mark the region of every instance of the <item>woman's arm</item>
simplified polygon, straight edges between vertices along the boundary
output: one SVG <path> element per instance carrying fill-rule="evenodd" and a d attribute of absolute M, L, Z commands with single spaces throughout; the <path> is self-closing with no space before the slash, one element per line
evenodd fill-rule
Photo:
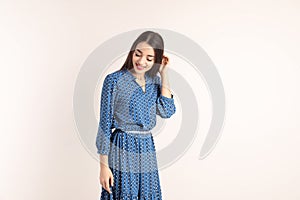
<path fill-rule="evenodd" d="M 158 85 L 159 83 L 158 92 L 158 96 L 156 102 L 157 107 L 156 108 L 156 114 L 163 118 L 169 118 L 176 112 L 176 108 L 174 102 L 173 95 L 170 90 L 170 85 L 167 74 L 169 62 L 169 58 L 165 56 L 163 56 L 162 64 L 161 65 L 159 71 L 161 78 L 158 77 Z"/>
<path fill-rule="evenodd" d="M 168 98 L 172 98 L 172 95 L 170 89 L 170 84 L 169 82 L 167 73 L 163 73 L 162 75 L 161 73 L 161 94 L 164 96 Z"/>
<path fill-rule="evenodd" d="M 160 77 L 158 75 L 157 78 L 158 90 L 158 94 L 156 102 L 156 114 L 160 116 L 162 118 L 170 118 L 176 111 L 176 107 L 174 102 L 173 95 L 170 90 L 169 88 L 170 86 L 167 76 L 164 74 L 160 76 L 162 77 L 162 81 L 160 81 Z"/>
<path fill-rule="evenodd" d="M 97 135 L 96 139 L 97 153 L 100 154 L 104 155 L 108 155 L 110 146 L 110 137 L 112 133 L 111 129 L 112 129 L 113 110 L 114 104 L 113 106 L 114 98 L 114 81 L 112 76 L 111 75 L 107 75 L 104 80 L 104 82 L 102 88 L 101 96 L 100 109 L 100 118 L 99 122 Z"/>
<path fill-rule="evenodd" d="M 113 175 L 109 167 L 108 158 L 110 147 L 110 140 L 112 123 L 113 113 L 114 91 L 114 81 L 112 75 L 107 75 L 104 81 L 101 94 L 100 113 L 100 117 L 97 136 L 96 139 L 97 153 L 99 154 L 100 162 L 100 183 L 104 189 L 111 193 L 110 186 L 113 186 Z"/>

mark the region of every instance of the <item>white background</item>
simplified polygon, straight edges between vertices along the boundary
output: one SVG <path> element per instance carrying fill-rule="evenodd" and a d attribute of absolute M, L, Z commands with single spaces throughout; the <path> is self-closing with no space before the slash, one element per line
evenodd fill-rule
<path fill-rule="evenodd" d="M 205 200 L 298 200 L 300 196 L 300 151 L 299 122 L 300 112 L 299 77 L 300 73 L 299 64 L 300 3 L 296 1 L 260 1 L 256 0 L 248 1 L 108 1 L 46 1 L 0 1 L 0 42 L 1 88 L 0 193 L 0 200 L 57 200 L 70 199 L 74 200 L 99 199 L 100 192 L 99 177 L 99 163 L 83 147 L 77 134 L 73 117 L 72 102 L 75 81 L 82 64 L 90 53 L 103 42 L 120 33 L 140 28 L 158 28 L 169 29 L 185 35 L 195 41 L 206 51 L 217 67 L 224 85 L 226 97 L 226 119 L 221 138 L 212 153 L 202 161 L 197 159 L 209 122 L 210 114 L 201 113 L 204 122 L 201 133 L 187 153 L 169 168 L 160 171 L 163 196 L 164 200 L 200 199 Z M 156 139 L 158 150 L 169 143 L 168 137 L 159 135 Z M 210 101 L 202 101 L 200 107 L 209 107 Z M 173 62 L 174 68 L 180 71 L 180 66 Z M 180 120 L 180 111 L 173 119 Z M 201 95 L 207 96 L 204 88 Z M 196 90 L 198 85 L 191 85 Z"/>

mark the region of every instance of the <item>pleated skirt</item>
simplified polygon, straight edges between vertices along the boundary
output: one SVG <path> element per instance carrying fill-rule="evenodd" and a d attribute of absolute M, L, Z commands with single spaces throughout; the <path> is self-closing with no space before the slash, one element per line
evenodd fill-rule
<path fill-rule="evenodd" d="M 112 133 L 110 140 L 110 150 L 108 156 L 108 162 L 114 178 L 114 185 L 110 187 L 112 192 L 111 194 L 102 187 L 100 200 L 162 200 L 160 181 L 157 162 L 156 151 L 152 133 L 131 133 L 123 131 L 119 129 L 115 129 Z"/>

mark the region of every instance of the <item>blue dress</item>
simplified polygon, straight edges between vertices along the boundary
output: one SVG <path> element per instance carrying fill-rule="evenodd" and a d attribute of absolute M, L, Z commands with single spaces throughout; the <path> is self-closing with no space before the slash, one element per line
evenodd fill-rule
<path fill-rule="evenodd" d="M 114 178 L 114 184 L 111 188 L 112 194 L 108 192 L 102 187 L 100 200 L 162 200 L 160 181 L 157 164 L 155 145 L 151 131 L 156 126 L 156 116 L 158 115 L 162 118 L 169 118 L 175 113 L 176 109 L 172 93 L 170 98 L 166 97 L 161 94 L 161 82 L 158 74 L 152 79 L 146 72 L 145 76 L 146 88 L 144 92 L 139 84 L 135 81 L 135 77 L 128 69 L 115 71 L 109 74 L 105 77 L 101 93 L 100 118 L 96 140 L 97 154 L 108 155 L 108 163 Z"/>

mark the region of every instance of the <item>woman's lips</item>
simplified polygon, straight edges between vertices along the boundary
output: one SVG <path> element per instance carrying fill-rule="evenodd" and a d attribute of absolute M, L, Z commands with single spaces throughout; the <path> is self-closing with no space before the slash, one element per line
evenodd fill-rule
<path fill-rule="evenodd" d="M 136 65 L 139 70 L 143 70 L 143 67 L 137 64 Z"/>

